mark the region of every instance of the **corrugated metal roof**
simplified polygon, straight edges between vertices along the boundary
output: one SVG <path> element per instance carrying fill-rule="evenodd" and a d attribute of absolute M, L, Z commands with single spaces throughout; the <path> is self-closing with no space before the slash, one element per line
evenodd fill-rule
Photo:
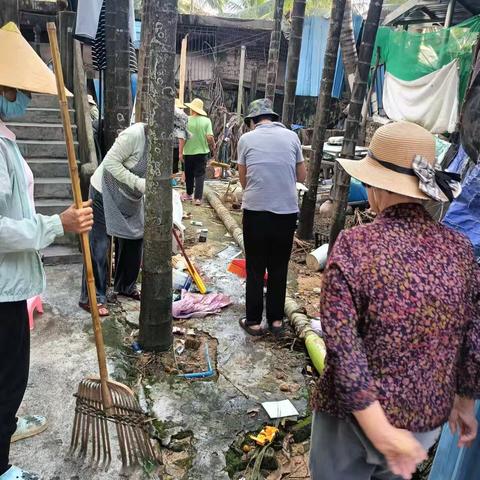
<path fill-rule="evenodd" d="M 384 21 L 384 25 L 398 25 L 421 24 L 439 24 L 444 25 L 450 0 L 408 0 L 387 16 Z M 480 14 L 480 0 L 456 0 L 455 4 L 455 8 L 452 20 L 452 26 L 464 21 L 473 16 Z"/>

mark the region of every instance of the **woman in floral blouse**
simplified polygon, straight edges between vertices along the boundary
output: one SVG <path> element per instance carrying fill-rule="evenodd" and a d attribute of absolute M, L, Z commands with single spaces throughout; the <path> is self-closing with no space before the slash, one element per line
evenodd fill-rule
<path fill-rule="evenodd" d="M 459 446 L 469 446 L 476 436 L 477 424 L 474 413 L 474 400 L 480 396 L 480 324 L 477 300 L 479 285 L 478 270 L 469 240 L 461 234 L 435 222 L 421 204 L 426 200 L 449 201 L 460 192 L 460 184 L 454 175 L 434 170 L 435 144 L 433 136 L 423 128 L 407 122 L 389 124 L 379 129 L 373 137 L 367 157 L 363 161 L 338 160 L 344 170 L 367 185 L 370 207 L 378 214 L 374 223 L 343 231 L 333 249 L 325 272 L 321 304 L 321 315 L 327 350 L 327 366 L 313 397 L 314 414 L 310 465 L 313 480 L 380 480 L 409 479 L 439 435 L 441 426 L 448 420 L 453 431 L 459 431 Z"/>

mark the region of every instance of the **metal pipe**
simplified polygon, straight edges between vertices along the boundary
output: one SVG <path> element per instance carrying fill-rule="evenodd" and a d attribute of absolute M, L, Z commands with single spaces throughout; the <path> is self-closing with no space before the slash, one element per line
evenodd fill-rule
<path fill-rule="evenodd" d="M 451 26 L 453 18 L 455 12 L 456 0 L 450 0 L 448 6 L 445 21 L 445 25 L 444 23 L 445 28 L 447 28 Z"/>

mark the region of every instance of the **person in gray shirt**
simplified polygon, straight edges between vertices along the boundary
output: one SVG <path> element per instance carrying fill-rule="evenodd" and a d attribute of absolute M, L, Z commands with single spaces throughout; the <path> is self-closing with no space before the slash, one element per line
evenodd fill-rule
<path fill-rule="evenodd" d="M 263 291 L 265 275 L 268 271 L 266 305 L 266 313 L 268 329 L 277 336 L 283 329 L 284 308 L 288 267 L 299 208 L 297 199 L 296 182 L 304 182 L 306 174 L 300 141 L 295 133 L 289 130 L 278 121 L 279 117 L 273 110 L 271 102 L 265 98 L 251 102 L 245 121 L 252 130 L 241 137 L 238 146 L 238 165 L 240 180 L 243 190 L 243 226 L 247 272 L 246 293 L 246 317 L 240 320 L 240 325 L 249 335 L 260 336 L 265 333 L 261 326 L 263 313 Z"/>

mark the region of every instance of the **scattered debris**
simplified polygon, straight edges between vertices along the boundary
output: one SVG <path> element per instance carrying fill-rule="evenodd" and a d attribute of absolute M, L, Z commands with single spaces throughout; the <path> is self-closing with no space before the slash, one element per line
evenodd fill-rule
<path fill-rule="evenodd" d="M 274 439 L 279 430 L 278 428 L 271 426 L 265 426 L 259 433 L 259 434 L 255 436 L 250 434 L 250 438 L 255 441 L 258 445 L 263 446 L 268 443 L 271 443 Z"/>
<path fill-rule="evenodd" d="M 270 402 L 263 402 L 262 406 L 265 410 L 271 419 L 280 418 L 291 417 L 295 417 L 299 415 L 297 410 L 290 400 L 286 399 L 286 400 Z"/>

